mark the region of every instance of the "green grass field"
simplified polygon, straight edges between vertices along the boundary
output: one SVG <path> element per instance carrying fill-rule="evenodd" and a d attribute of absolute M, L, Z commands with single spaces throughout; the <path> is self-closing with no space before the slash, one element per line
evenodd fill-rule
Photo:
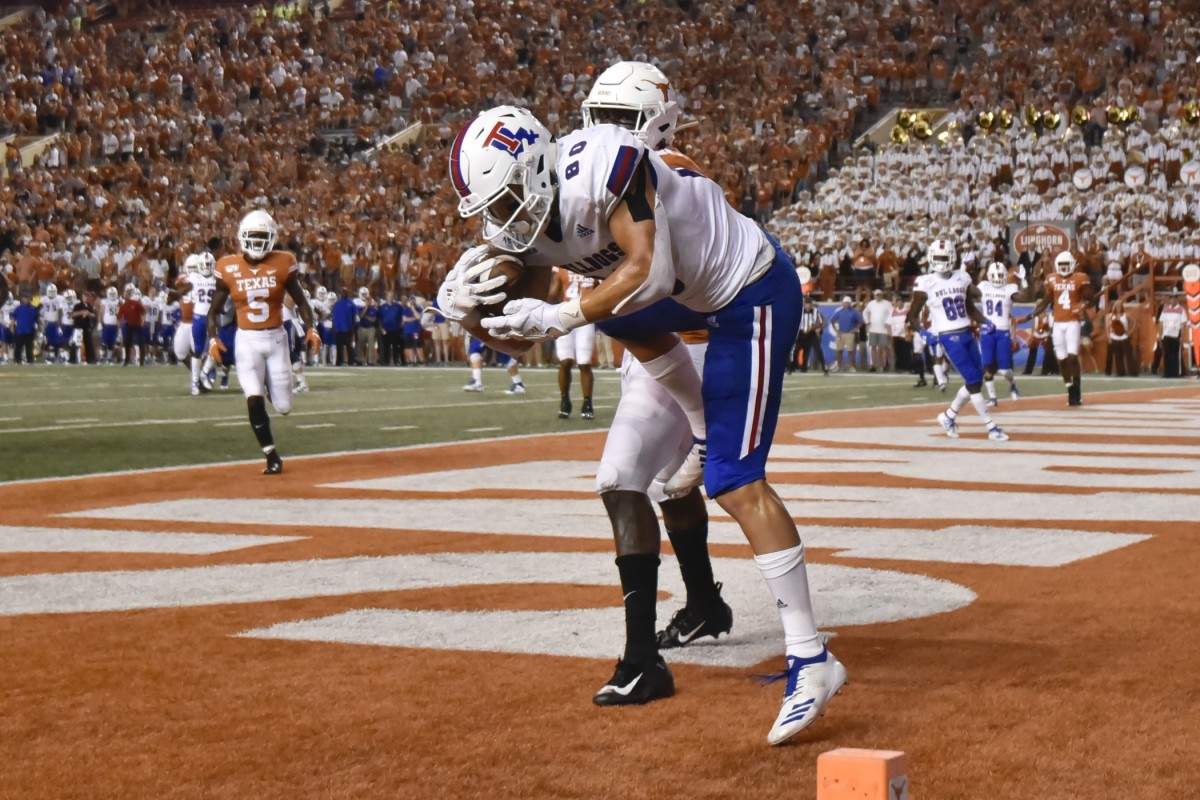
<path fill-rule="evenodd" d="M 0 366 L 0 481 L 253 459 L 259 457 L 235 376 L 228 391 L 193 397 L 188 393 L 189 377 L 182 367 L 6 366 Z M 556 418 L 559 399 L 554 369 L 524 369 L 528 395 L 504 396 L 509 381 L 503 369 L 487 368 L 483 395 L 461 391 L 470 373 L 463 367 L 451 368 L 309 368 L 310 393 L 297 396 L 293 413 L 286 419 L 272 413 L 275 438 L 285 456 L 530 434 L 605 429 L 619 399 L 619 374 L 614 371 L 596 371 L 596 421 L 578 419 L 579 389 L 577 374 L 573 388 L 577 413 L 568 421 Z M 796 375 L 787 377 L 783 411 L 787 413 L 948 401 L 950 395 L 913 387 L 911 375 Z M 1085 393 L 1172 385 L 1159 379 L 1110 379 L 1085 376 Z M 1018 379 L 1025 396 L 1063 393 L 1058 377 Z M 1007 389 L 1001 381 L 1001 413 L 1006 406 Z"/>

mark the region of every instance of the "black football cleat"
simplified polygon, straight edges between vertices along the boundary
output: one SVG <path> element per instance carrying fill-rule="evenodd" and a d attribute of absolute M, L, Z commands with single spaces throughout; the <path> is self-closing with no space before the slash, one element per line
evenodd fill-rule
<path fill-rule="evenodd" d="M 267 455 L 267 464 L 263 471 L 264 475 L 274 475 L 283 473 L 283 463 L 281 458 L 277 452 L 273 451 Z"/>
<path fill-rule="evenodd" d="M 558 415 L 560 419 L 566 419 L 570 417 L 572 409 L 572 404 L 569 396 L 563 396 L 561 400 L 560 407 Z"/>
<path fill-rule="evenodd" d="M 656 655 L 653 659 L 639 662 L 619 660 L 613 676 L 593 697 L 593 703 L 598 706 L 641 705 L 658 699 L 671 697 L 675 694 L 673 677 L 667 665 L 661 656 Z"/>
<path fill-rule="evenodd" d="M 585 398 L 581 408 L 581 419 L 593 420 L 595 417 L 591 398 Z"/>
<path fill-rule="evenodd" d="M 720 597 L 721 583 L 717 583 L 715 603 L 706 608 L 686 606 L 675 613 L 667 627 L 656 635 L 659 649 L 670 649 L 682 647 L 704 636 L 710 636 L 715 639 L 731 630 L 733 621 L 732 609 Z"/>

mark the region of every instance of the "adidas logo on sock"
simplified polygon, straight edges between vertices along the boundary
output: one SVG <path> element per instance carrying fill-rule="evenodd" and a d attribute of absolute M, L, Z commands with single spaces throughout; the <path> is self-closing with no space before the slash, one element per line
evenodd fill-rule
<path fill-rule="evenodd" d="M 781 599 L 777 599 L 777 608 L 785 608 L 790 607 Z"/>

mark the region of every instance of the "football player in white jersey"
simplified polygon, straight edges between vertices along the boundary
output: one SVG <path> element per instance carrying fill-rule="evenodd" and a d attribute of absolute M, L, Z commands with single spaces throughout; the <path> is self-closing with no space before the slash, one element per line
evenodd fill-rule
<path fill-rule="evenodd" d="M 7 281 L 3 274 L 0 274 L 0 284 L 4 285 L 0 293 L 4 294 L 4 298 L 0 303 L 0 363 L 8 363 L 10 346 L 15 342 L 12 326 L 12 313 L 18 302 L 7 292 Z"/>
<path fill-rule="evenodd" d="M 556 355 L 559 361 L 558 382 L 560 393 L 559 418 L 565 419 L 570 417 L 572 409 L 570 397 L 571 373 L 573 367 L 578 366 L 583 399 L 581 414 L 583 419 L 595 419 L 592 400 L 594 381 L 592 369 L 596 330 L 596 325 L 584 325 L 563 335 L 555 340 Z M 553 269 L 557 284 L 552 289 L 548 299 L 554 301 L 580 299 L 583 293 L 592 289 L 595 284 L 594 279 L 565 270 Z"/>
<path fill-rule="evenodd" d="M 707 546 L 708 514 L 698 487 L 678 497 L 668 497 L 663 488 L 689 452 L 693 436 L 686 415 L 668 392 L 627 349 L 622 364 L 621 395 L 605 445 L 596 482 L 613 526 L 618 565 L 642 561 L 658 565 L 662 537 L 654 515 L 622 512 L 645 507 L 644 496 L 659 504 L 665 527 L 677 557 L 687 592 L 686 604 L 674 614 L 669 624 L 655 635 L 647 621 L 627 619 L 626 652 L 612 679 L 600 689 L 593 701 L 600 705 L 622 705 L 670 695 L 674 683 L 665 664 L 656 659 L 647 675 L 630 665 L 658 654 L 656 650 L 684 646 L 704 636 L 718 637 L 732 628 L 732 611 L 720 596 L 720 584 L 715 581 Z M 605 70 L 596 80 L 582 108 L 585 127 L 609 123 L 625 128 L 662 156 L 669 167 L 702 172 L 694 162 L 671 148 L 680 107 L 665 75 L 655 66 L 641 62 L 621 62 Z M 698 373 L 702 372 L 707 340 L 707 330 L 683 334 Z"/>
<path fill-rule="evenodd" d="M 101 345 L 104 352 L 103 362 L 111 364 L 116 361 L 116 353 L 119 328 L 118 312 L 120 304 L 120 298 L 116 286 L 109 286 L 106 291 L 106 296 L 100 301 L 101 309 Z"/>
<path fill-rule="evenodd" d="M 981 310 L 988 321 L 987 325 L 981 326 L 979 341 L 989 408 L 998 406 L 994 377 L 998 372 L 1009 382 L 1011 399 L 1020 399 L 1012 366 L 1011 311 L 1013 302 L 1024 300 L 1025 296 L 1016 284 L 1009 282 L 1007 268 L 1002 262 L 993 262 L 988 266 L 985 279 L 979 283 Z"/>
<path fill-rule="evenodd" d="M 188 273 L 187 283 L 181 287 L 182 291 L 189 293 L 192 304 L 192 321 L 191 325 L 192 345 L 192 358 L 190 364 L 193 384 L 202 388 L 206 388 L 203 378 L 203 361 L 208 347 L 207 317 L 216 289 L 216 281 L 214 275 L 215 259 L 211 253 L 206 251 L 196 254 L 191 264 L 193 271 Z"/>
<path fill-rule="evenodd" d="M 43 327 L 42 331 L 45 342 L 42 355 L 47 364 L 57 363 L 62 347 L 67 343 L 63 340 L 62 331 L 62 324 L 64 317 L 64 310 L 62 298 L 58 294 L 57 287 L 51 283 L 46 289 L 40 303 L 40 320 Z"/>
<path fill-rule="evenodd" d="M 949 409 L 937 417 L 948 437 L 959 438 L 957 415 L 970 401 L 984 422 L 989 438 L 996 441 L 1007 441 L 1008 437 L 991 418 L 981 392 L 983 378 L 980 351 L 971 326 L 974 320 L 986 331 L 991 325 L 977 307 L 980 293 L 967 272 L 954 269 L 954 246 L 949 240 L 939 239 L 931 243 L 928 253 L 929 272 L 917 278 L 907 321 L 913 330 L 918 330 L 922 309 L 928 305 L 932 321 L 931 333 L 942 346 L 948 358 L 964 379 L 965 385 L 959 389 Z"/>
<path fill-rule="evenodd" d="M 786 361 L 800 324 L 801 290 L 793 262 L 761 228 L 729 207 L 721 188 L 694 170 L 673 170 L 642 141 L 617 126 L 600 125 L 572 133 L 558 143 L 528 110 L 501 106 L 481 114 L 460 131 L 451 149 L 450 170 L 462 217 L 484 215 L 483 236 L 492 247 L 517 255 L 548 290 L 552 265 L 604 279 L 583 299 L 552 305 L 534 297 L 509 300 L 502 315 L 481 320 L 474 306 L 474 293 L 494 290 L 493 280 L 471 282 L 490 273 L 489 263 L 472 264 L 470 250 L 442 286 L 443 310 L 461 315 L 464 326 L 503 349 L 521 353 L 533 342 L 552 339 L 585 324 L 624 318 L 622 335 L 645 366 L 682 404 L 694 404 L 695 372 L 688 351 L 671 331 L 709 329 L 701 419 L 688 421 L 711 435 L 696 441 L 686 461 L 700 462 L 707 493 L 740 524 L 775 599 L 785 633 L 788 670 L 783 705 L 767 740 L 778 745 L 814 722 L 845 681 L 845 668 L 824 646 L 814 622 L 802 544 L 790 513 L 765 480 L 765 464 L 777 421 Z M 657 583 L 657 569 L 639 569 L 635 598 Z M 627 617 L 654 617 L 653 592 L 636 611 L 627 606 Z M 693 377 L 686 392 L 670 378 L 690 372 Z M 638 513 L 655 513 L 647 498 Z"/>
<path fill-rule="evenodd" d="M 322 340 L 322 346 L 316 355 L 316 365 L 320 366 L 327 363 L 332 363 L 332 354 L 335 340 L 330 319 L 331 304 L 329 300 L 330 293 L 324 285 L 316 286 L 314 301 L 311 305 L 316 321 L 318 332 Z"/>

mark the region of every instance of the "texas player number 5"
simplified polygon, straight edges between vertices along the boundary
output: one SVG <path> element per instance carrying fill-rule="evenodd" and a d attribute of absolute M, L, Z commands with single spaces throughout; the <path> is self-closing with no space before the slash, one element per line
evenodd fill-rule
<path fill-rule="evenodd" d="M 249 320 L 256 323 L 264 323 L 269 319 L 270 310 L 266 301 L 270 293 L 269 289 L 264 288 L 262 289 L 249 289 L 246 293 L 246 300 L 250 311 L 248 315 Z"/>

